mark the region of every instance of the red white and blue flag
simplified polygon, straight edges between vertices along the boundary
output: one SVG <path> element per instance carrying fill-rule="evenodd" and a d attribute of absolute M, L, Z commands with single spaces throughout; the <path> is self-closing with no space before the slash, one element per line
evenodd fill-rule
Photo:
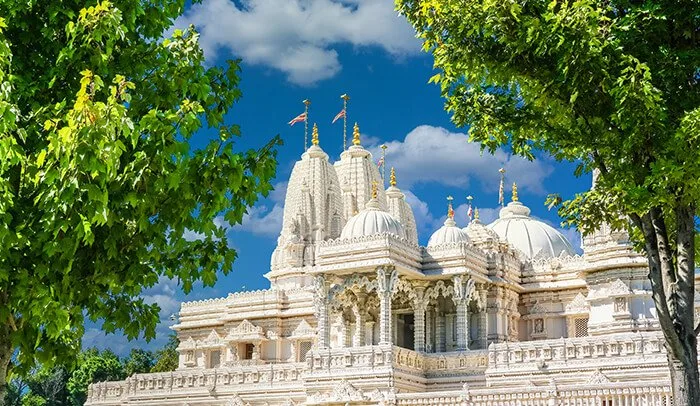
<path fill-rule="evenodd" d="M 384 157 L 382 157 L 378 160 L 377 165 L 377 167 L 380 168 L 383 166 L 384 162 Z"/>
<path fill-rule="evenodd" d="M 470 203 L 468 207 L 467 216 L 471 222 L 471 220 L 473 215 L 473 209 L 471 203 Z"/>
<path fill-rule="evenodd" d="M 346 117 L 346 110 L 344 109 L 342 109 L 334 118 L 332 121 L 332 125 L 333 124 L 338 120 Z"/>
<path fill-rule="evenodd" d="M 306 121 L 307 117 L 307 113 L 305 112 L 299 115 L 291 120 L 288 124 L 291 126 L 292 126 L 296 123 Z"/>

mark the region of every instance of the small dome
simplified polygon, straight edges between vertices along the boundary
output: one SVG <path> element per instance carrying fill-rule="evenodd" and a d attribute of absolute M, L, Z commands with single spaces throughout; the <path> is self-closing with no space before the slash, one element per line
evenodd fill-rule
<path fill-rule="evenodd" d="M 492 230 L 503 240 L 523 252 L 530 258 L 550 258 L 562 255 L 574 255 L 575 252 L 568 240 L 558 231 L 544 222 L 536 220 L 530 217 L 530 208 L 517 201 L 513 201 L 500 210 L 499 218 L 488 226 Z"/>
<path fill-rule="evenodd" d="M 380 210 L 379 203 L 376 198 L 372 198 L 361 212 L 350 218 L 342 230 L 340 237 L 342 239 L 385 233 L 390 233 L 395 235 L 404 239 L 405 233 L 399 221 L 387 212 Z"/>
<path fill-rule="evenodd" d="M 480 222 L 479 218 L 474 218 L 467 227 L 462 228 L 462 231 L 466 233 L 472 242 L 476 244 L 485 242 L 490 239 L 494 241 L 501 240 L 498 234 L 487 226 Z"/>
<path fill-rule="evenodd" d="M 443 226 L 433 233 L 428 242 L 427 246 L 431 247 L 449 243 L 465 242 L 469 242 L 470 240 L 467 234 L 459 228 L 453 218 L 452 219 L 449 215 Z"/>

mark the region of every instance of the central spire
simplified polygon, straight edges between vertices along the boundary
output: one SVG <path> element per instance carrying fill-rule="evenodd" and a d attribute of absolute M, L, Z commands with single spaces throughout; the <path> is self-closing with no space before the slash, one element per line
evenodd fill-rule
<path fill-rule="evenodd" d="M 361 144 L 360 139 L 360 135 L 359 126 L 357 122 L 355 122 L 353 129 L 353 145 L 358 146 Z"/>
<path fill-rule="evenodd" d="M 395 187 L 397 183 L 395 171 L 395 167 L 391 167 L 390 176 L 390 186 Z"/>
<path fill-rule="evenodd" d="M 318 146 L 319 144 L 319 139 L 318 128 L 316 123 L 314 123 L 312 131 L 312 143 L 313 145 Z"/>

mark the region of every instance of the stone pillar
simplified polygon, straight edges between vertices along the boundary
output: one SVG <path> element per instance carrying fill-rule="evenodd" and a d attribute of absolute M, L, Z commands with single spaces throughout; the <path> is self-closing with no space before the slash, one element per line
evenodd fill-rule
<path fill-rule="evenodd" d="M 254 344 L 253 342 L 252 360 L 259 360 L 260 358 L 260 352 L 261 342 L 255 342 Z"/>
<path fill-rule="evenodd" d="M 425 351 L 430 353 L 434 351 L 433 336 L 433 323 L 434 313 L 431 307 L 428 306 L 426 309 L 425 326 L 425 339 L 426 344 L 425 347 Z"/>
<path fill-rule="evenodd" d="M 482 284 L 478 292 L 479 294 L 479 319 L 478 340 L 480 348 L 485 349 L 488 347 L 488 325 L 487 302 L 487 295 L 488 291 L 485 285 Z"/>
<path fill-rule="evenodd" d="M 446 343 L 445 318 L 444 313 L 438 312 L 436 315 L 436 352 L 446 352 Z"/>
<path fill-rule="evenodd" d="M 288 359 L 289 362 L 297 362 L 296 345 L 297 340 L 293 339 L 294 340 L 290 340 L 290 355 Z"/>
<path fill-rule="evenodd" d="M 469 350 L 469 321 L 468 306 L 469 300 L 474 289 L 474 281 L 465 275 L 458 275 L 453 277 L 453 299 L 455 303 L 457 312 L 456 323 L 457 351 Z"/>
<path fill-rule="evenodd" d="M 424 296 L 425 288 L 424 286 L 415 286 L 416 299 L 412 303 L 414 311 L 414 351 L 425 352 L 425 312 L 427 303 L 425 303 L 423 296 Z"/>
<path fill-rule="evenodd" d="M 358 298 L 358 302 L 353 306 L 353 313 L 355 317 L 355 329 L 352 341 L 352 347 L 359 347 L 364 345 L 365 327 L 365 317 L 366 312 L 362 308 L 363 301 Z"/>
<path fill-rule="evenodd" d="M 373 334 L 375 321 L 369 320 L 365 322 L 365 336 L 364 345 L 373 345 Z"/>
<path fill-rule="evenodd" d="M 328 288 L 325 279 L 323 275 L 317 275 L 314 280 L 314 299 L 313 297 L 314 306 L 318 323 L 317 329 L 318 337 L 318 348 L 328 348 L 330 341 L 330 334 L 328 308 Z"/>
<path fill-rule="evenodd" d="M 392 340 L 392 321 L 391 300 L 396 282 L 398 278 L 397 272 L 393 266 L 377 267 L 377 292 L 379 297 L 380 305 L 379 321 L 380 325 L 379 344 L 391 344 Z"/>

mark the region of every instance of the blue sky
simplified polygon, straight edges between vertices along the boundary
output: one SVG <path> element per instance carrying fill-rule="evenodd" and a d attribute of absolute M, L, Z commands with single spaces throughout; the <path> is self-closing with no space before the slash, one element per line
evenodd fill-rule
<path fill-rule="evenodd" d="M 85 347 L 110 348 L 123 356 L 132 347 L 155 349 L 166 342 L 171 314 L 176 313 L 181 302 L 223 296 L 232 291 L 268 288 L 268 282 L 261 276 L 269 270 L 269 260 L 281 227 L 284 192 L 293 165 L 303 151 L 303 124 L 288 127 L 287 122 L 303 111 L 302 99 L 312 100 L 309 122 L 318 122 L 321 146 L 335 161 L 342 150 L 342 120 L 331 126 L 331 121 L 342 107 L 341 94 L 346 93 L 351 97 L 348 109 L 349 127 L 355 121 L 359 122 L 364 146 L 375 152 L 380 144 L 387 144 L 387 166 L 396 166 L 399 187 L 405 192 L 416 216 L 420 240 L 424 245 L 431 233 L 445 220 L 447 195 L 454 195 L 457 221 L 464 225 L 466 221 L 466 196 L 471 194 L 484 222 L 497 218 L 499 167 L 506 167 L 508 182 L 518 182 L 520 200 L 531 208 L 533 215 L 559 228 L 557 213 L 547 211 L 543 203 L 547 193 L 561 193 L 565 198 L 590 187 L 590 177 L 574 178 L 574 164 L 556 162 L 544 156 L 531 163 L 500 150 L 495 156 L 481 153 L 478 145 L 468 143 L 464 128 L 455 128 L 444 109 L 438 86 L 426 83 L 433 73 L 431 56 L 422 52 L 410 26 L 393 11 L 392 0 L 243 0 L 204 0 L 202 4 L 189 8 L 176 25 L 182 28 L 193 23 L 201 33 L 200 41 L 209 64 L 215 65 L 231 58 L 243 58 L 241 77 L 242 100 L 233 107 L 226 119 L 241 126 L 243 136 L 238 143 L 241 150 L 262 146 L 276 134 L 280 134 L 286 144 L 280 148 L 276 191 L 250 210 L 243 224 L 232 227 L 229 232 L 230 242 L 238 251 L 239 257 L 231 274 L 221 277 L 213 288 L 197 287 L 186 297 L 175 282 L 164 279 L 143 294 L 147 301 L 160 303 L 162 310 L 158 338 L 149 344 L 142 341 L 129 342 L 119 334 L 106 336 L 95 326 L 88 326 L 83 343 Z M 577 249 L 580 241 L 576 230 L 562 230 Z M 207 134 L 206 128 L 193 138 L 194 147 L 204 144 Z"/>

